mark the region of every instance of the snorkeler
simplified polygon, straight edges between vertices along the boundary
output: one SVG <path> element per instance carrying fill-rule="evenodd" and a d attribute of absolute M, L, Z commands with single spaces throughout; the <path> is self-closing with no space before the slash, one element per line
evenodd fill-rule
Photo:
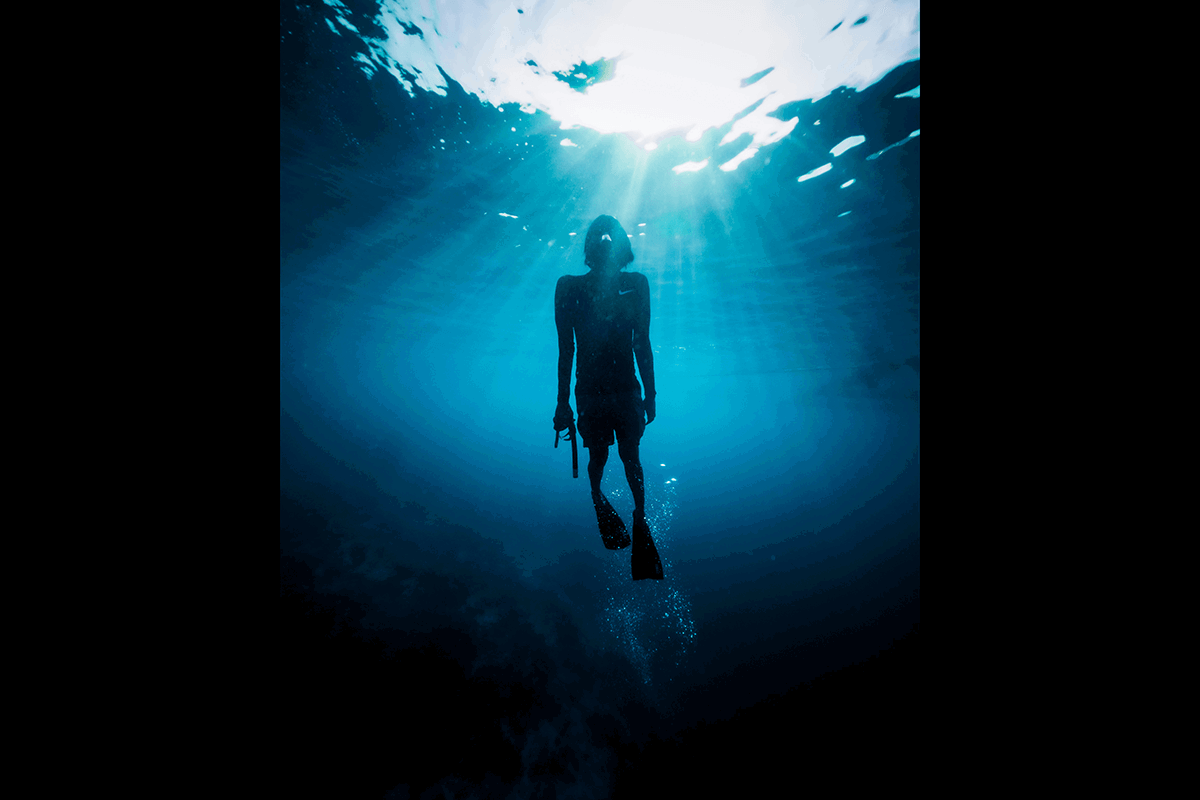
<path fill-rule="evenodd" d="M 645 492 L 643 471 L 639 458 L 639 443 L 646 425 L 655 420 L 656 410 L 652 351 L 648 336 L 650 317 L 648 280 L 643 274 L 621 271 L 634 259 L 627 234 L 615 218 L 603 214 L 590 225 L 584 244 L 585 262 L 590 271 L 582 276 L 564 276 L 558 280 L 555 296 L 555 317 L 559 342 L 557 409 L 553 421 L 555 432 L 575 427 L 569 400 L 571 364 L 578 344 L 578 361 L 575 392 L 578 411 L 578 432 L 590 454 L 588 468 L 592 497 L 603 542 L 608 549 L 622 549 L 631 543 L 622 519 L 601 492 L 601 478 L 615 437 L 635 504 L 633 520 L 632 579 L 663 579 L 663 567 L 645 519 Z M 634 357 L 644 386 L 644 396 L 634 372 Z"/>

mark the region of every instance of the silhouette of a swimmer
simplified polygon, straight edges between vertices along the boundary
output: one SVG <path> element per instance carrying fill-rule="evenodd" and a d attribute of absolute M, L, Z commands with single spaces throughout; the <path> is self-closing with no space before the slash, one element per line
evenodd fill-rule
<path fill-rule="evenodd" d="M 648 337 L 650 318 L 648 281 L 643 274 L 621 271 L 634 259 L 626 232 L 615 218 L 603 214 L 591 224 L 584 242 L 585 262 L 590 271 L 584 276 L 562 276 L 556 285 L 555 316 L 559 342 L 557 406 L 554 419 L 555 432 L 571 428 L 574 420 L 569 401 L 571 364 L 578 344 L 578 361 L 575 392 L 578 411 L 578 431 L 590 453 L 588 469 L 593 502 L 603 541 L 608 549 L 622 549 L 631 543 L 625 525 L 601 491 L 601 480 L 614 434 L 634 501 L 632 564 L 632 580 L 664 578 L 662 565 L 645 519 L 645 493 L 643 471 L 639 458 L 639 443 L 645 428 L 656 416 L 656 398 L 651 344 Z M 634 371 L 634 357 L 645 389 L 644 397 Z"/>

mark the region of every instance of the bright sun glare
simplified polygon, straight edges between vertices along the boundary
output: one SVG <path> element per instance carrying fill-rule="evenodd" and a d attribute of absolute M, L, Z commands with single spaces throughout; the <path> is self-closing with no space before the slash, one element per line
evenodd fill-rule
<path fill-rule="evenodd" d="M 753 141 L 722 168 L 728 170 L 792 132 L 797 120 L 767 116 L 786 103 L 824 97 L 840 86 L 865 89 L 900 64 L 920 58 L 920 0 L 875 3 L 851 0 L 805 4 L 790 0 L 747 0 L 737 3 L 688 3 L 648 0 L 616 8 L 570 0 L 514 4 L 509 0 L 483 0 L 469 5 L 383 0 L 376 22 L 387 34 L 382 40 L 360 35 L 366 51 L 356 59 L 366 74 L 387 70 L 412 94 L 415 88 L 445 94 L 446 85 L 439 68 L 482 101 L 497 105 L 516 103 L 528 114 L 541 109 L 567 129 L 585 127 L 603 133 L 628 133 L 650 150 L 666 135 L 681 135 L 694 142 L 709 128 L 720 126 L 760 103 L 735 122 L 724 143 L 749 132 Z M 604 59 L 614 64 L 611 79 L 592 83 L 579 91 L 559 77 Z M 323 0 L 343 32 L 358 32 L 341 0 Z"/>

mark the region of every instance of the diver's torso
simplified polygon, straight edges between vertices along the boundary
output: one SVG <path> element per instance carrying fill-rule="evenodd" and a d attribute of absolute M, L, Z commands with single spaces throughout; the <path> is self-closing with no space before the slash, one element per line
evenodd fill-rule
<path fill-rule="evenodd" d="M 620 272 L 615 278 L 607 280 L 592 274 L 577 277 L 572 281 L 568 304 L 576 339 L 577 353 L 576 394 L 595 395 L 621 394 L 631 392 L 640 393 L 641 388 L 634 375 L 633 332 L 638 300 L 634 275 Z"/>

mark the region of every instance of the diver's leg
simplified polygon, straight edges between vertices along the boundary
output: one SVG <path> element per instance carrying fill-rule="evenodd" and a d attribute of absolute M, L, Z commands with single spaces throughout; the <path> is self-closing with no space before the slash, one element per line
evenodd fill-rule
<path fill-rule="evenodd" d="M 637 443 L 621 442 L 619 446 L 619 454 L 624 466 L 625 472 L 635 503 L 634 518 L 644 518 L 645 493 L 643 469 L 639 457 L 639 449 Z"/>
<path fill-rule="evenodd" d="M 637 443 L 623 442 L 619 444 L 619 453 L 624 464 L 627 478 L 635 499 L 632 542 L 633 546 L 631 564 L 633 580 L 652 579 L 661 580 L 664 576 L 662 564 L 645 518 L 644 498 L 645 500 L 644 475 L 640 462 Z"/>
<path fill-rule="evenodd" d="M 606 548 L 614 550 L 622 549 L 630 544 L 630 539 L 624 524 L 620 517 L 603 494 L 600 487 L 604 468 L 608 457 L 608 445 L 600 445 L 589 448 L 591 453 L 588 470 L 592 493 L 592 498 L 602 539 Z"/>
<path fill-rule="evenodd" d="M 589 448 L 590 457 L 587 469 L 592 491 L 593 501 L 595 502 L 597 497 L 602 497 L 600 487 L 603 473 L 609 454 L 608 446 L 594 446 Z"/>

